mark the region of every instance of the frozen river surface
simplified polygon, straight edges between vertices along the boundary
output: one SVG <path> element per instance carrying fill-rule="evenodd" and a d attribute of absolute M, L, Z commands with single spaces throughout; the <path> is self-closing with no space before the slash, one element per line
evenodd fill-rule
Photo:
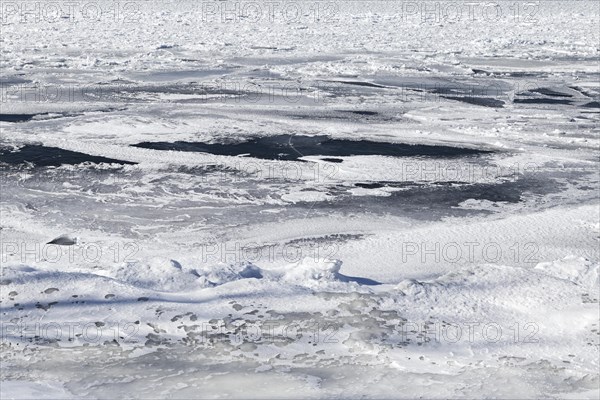
<path fill-rule="evenodd" d="M 119 1 L 99 0 L 96 18 L 78 5 L 55 20 L 44 2 L 2 3 L 0 180 L 1 242 L 0 311 L 2 329 L 0 394 L 2 398 L 118 398 L 598 398 L 600 214 L 599 197 L 600 73 L 598 69 L 600 5 L 593 1 L 502 2 L 454 7 L 451 2 L 283 1 L 268 13 L 263 2 Z"/>

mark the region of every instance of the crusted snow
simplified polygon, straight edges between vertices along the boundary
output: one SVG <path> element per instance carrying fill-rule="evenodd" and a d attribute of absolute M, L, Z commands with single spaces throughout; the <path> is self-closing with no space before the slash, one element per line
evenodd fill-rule
<path fill-rule="evenodd" d="M 171 1 L 115 2 L 99 0 L 101 7 L 125 7 L 117 20 L 109 12 L 98 20 L 85 19 L 77 9 L 73 20 L 23 22 L 2 2 L 2 114 L 36 114 L 27 122 L 1 122 L 0 151 L 36 144 L 137 163 L 132 165 L 86 163 L 43 168 L 2 164 L 0 309 L 2 329 L 0 397 L 4 398 L 416 398 L 599 398 L 599 296 L 600 240 L 598 96 L 599 4 L 594 1 L 541 1 L 530 4 L 501 2 L 502 18 L 485 21 L 477 7 L 477 19 L 423 21 L 420 14 L 405 15 L 410 2 L 290 2 L 303 9 L 299 20 L 225 20 L 201 7 L 218 2 Z M 299 162 L 136 147 L 141 142 L 192 142 L 223 143 L 276 135 L 311 136 L 487 150 L 491 153 L 461 157 L 355 155 L 351 156 L 301 155 Z M 312 13 L 318 3 L 322 14 L 319 20 Z"/>

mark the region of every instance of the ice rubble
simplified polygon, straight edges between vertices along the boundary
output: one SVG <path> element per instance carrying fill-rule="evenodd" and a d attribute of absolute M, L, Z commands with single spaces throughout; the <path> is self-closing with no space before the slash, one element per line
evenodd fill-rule
<path fill-rule="evenodd" d="M 307 257 L 297 262 L 277 268 L 263 269 L 249 262 L 231 264 L 221 263 L 214 265 L 195 267 L 188 265 L 183 266 L 175 260 L 167 260 L 156 257 L 145 263 L 137 264 L 126 263 L 119 266 L 112 272 L 107 272 L 107 275 L 125 284 L 160 292 L 184 292 L 204 288 L 219 286 L 242 279 L 263 279 L 284 284 L 302 285 L 311 285 L 328 282 L 347 282 L 349 278 L 339 272 L 342 265 L 342 260 L 315 259 L 311 257 Z"/>
<path fill-rule="evenodd" d="M 303 21 L 296 24 L 200 23 L 199 9 L 165 9 L 185 2 L 148 2 L 139 23 L 65 24 L 22 24 L 10 18 L 3 26 L 3 85 L 33 81 L 56 88 L 94 84 L 105 89 L 106 97 L 76 95 L 76 101 L 18 101 L 19 92 L 7 90 L 2 112 L 29 115 L 49 113 L 47 118 L 1 125 L 10 143 L 33 143 L 140 163 L 139 169 L 123 168 L 122 185 L 107 184 L 95 175 L 56 187 L 30 170 L 16 173 L 15 185 L 2 188 L 2 236 L 23 244 L 46 243 L 64 232 L 74 232 L 88 243 L 104 245 L 133 238 L 144 246 L 138 264 L 116 264 L 107 256 L 93 263 L 22 263 L 18 254 L 3 262 L 1 285 L 3 329 L 19 324 L 82 322 L 98 328 L 117 322 L 140 325 L 134 336 L 94 342 L 80 338 L 62 342 L 3 334 L 2 397 L 46 395 L 108 398 L 126 392 L 133 397 L 247 396 L 252 391 L 259 397 L 400 397 L 497 397 L 598 397 L 598 251 L 597 194 L 592 198 L 598 159 L 594 108 L 513 102 L 529 95 L 522 85 L 556 88 L 586 102 L 597 95 L 597 2 L 541 2 L 538 24 L 508 17 L 494 22 L 421 23 L 420 18 L 404 21 L 390 2 L 351 2 L 338 22 Z M 191 165 L 236 167 L 241 159 L 193 154 L 167 154 L 128 146 L 147 140 L 211 140 L 252 135 L 276 135 L 284 132 L 328 135 L 341 138 L 377 136 L 393 142 L 491 146 L 506 153 L 475 167 L 522 165 L 533 160 L 542 171 L 568 185 L 562 193 L 526 194 L 518 205 L 469 198 L 452 210 L 490 212 L 476 216 L 467 212 L 426 222 L 387 215 L 345 215 L 343 220 L 316 207 L 287 215 L 291 205 L 329 200 L 337 185 L 398 179 L 396 172 L 415 160 L 344 158 L 335 175 L 315 191 L 302 191 L 312 178 L 268 186 L 260 176 L 249 182 L 264 191 L 256 194 L 232 177 L 231 185 L 176 169 Z M 226 239 L 298 240 L 347 232 L 358 237 L 339 242 L 339 261 L 307 259 L 294 263 L 200 263 L 191 241 L 203 242 L 202 223 Z M 539 262 L 531 266 L 505 255 L 495 266 L 478 259 L 470 263 L 422 262 L 421 258 L 402 260 L 402 242 L 449 241 L 521 241 L 539 242 Z M 338 326 L 337 342 L 317 344 L 280 334 L 275 341 L 238 343 L 221 331 L 213 343 L 201 343 L 202 321 L 239 333 L 241 324 L 272 320 Z M 498 323 L 508 333 L 515 323 L 537 323 L 539 343 L 489 342 L 479 331 L 473 342 L 437 343 L 421 341 L 431 326 L 473 322 Z M 462 102 L 423 99 L 420 91 L 436 83 L 501 84 L 503 109 Z M 200 89 L 221 88 L 240 79 L 283 86 L 296 81 L 298 104 L 264 97 L 256 104 L 244 103 L 244 97 L 189 90 L 191 81 L 200 80 Z M 333 122 L 327 119 L 340 110 L 378 110 L 366 123 L 355 115 Z M 409 343 L 402 339 L 398 327 L 409 321 L 417 325 Z M 230 219 L 208 219 L 216 206 L 229 206 Z M 440 177 L 420 173 L 399 179 L 434 182 Z M 505 178 L 502 173 L 469 181 L 496 183 Z M 255 211 L 281 215 L 283 220 L 256 218 Z M 219 191 L 195 191 L 207 184 L 219 187 Z M 60 181 L 68 167 L 53 170 Z M 542 92 L 533 101 L 552 101 Z M 261 164 L 281 169 L 281 162 Z M 324 84 L 333 79 L 347 84 Z"/>
<path fill-rule="evenodd" d="M 568 280 L 590 289 L 598 288 L 599 283 L 599 265 L 583 257 L 579 257 L 571 255 L 562 259 L 549 262 L 543 262 L 536 265 L 534 269 L 542 271 L 548 274 L 559 278 Z"/>

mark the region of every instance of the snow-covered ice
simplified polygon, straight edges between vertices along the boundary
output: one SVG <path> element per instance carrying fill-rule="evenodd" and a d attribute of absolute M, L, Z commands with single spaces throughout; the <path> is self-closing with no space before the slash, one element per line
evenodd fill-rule
<path fill-rule="evenodd" d="M 600 146 L 600 3 L 594 0 L 465 2 L 435 1 L 203 1 L 179 0 L 56 2 L 20 1 L 1 1 L 0 234 L 1 398 L 598 398 L 600 353 Z"/>

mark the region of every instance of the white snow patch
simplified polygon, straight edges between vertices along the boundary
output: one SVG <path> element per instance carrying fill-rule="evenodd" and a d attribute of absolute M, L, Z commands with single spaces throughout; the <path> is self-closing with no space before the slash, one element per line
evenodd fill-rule
<path fill-rule="evenodd" d="M 569 255 L 562 259 L 549 262 L 543 262 L 536 264 L 535 269 L 559 278 L 568 280 L 591 289 L 599 286 L 599 264 L 591 262 L 591 261 L 583 257 L 578 257 L 573 255 Z"/>

